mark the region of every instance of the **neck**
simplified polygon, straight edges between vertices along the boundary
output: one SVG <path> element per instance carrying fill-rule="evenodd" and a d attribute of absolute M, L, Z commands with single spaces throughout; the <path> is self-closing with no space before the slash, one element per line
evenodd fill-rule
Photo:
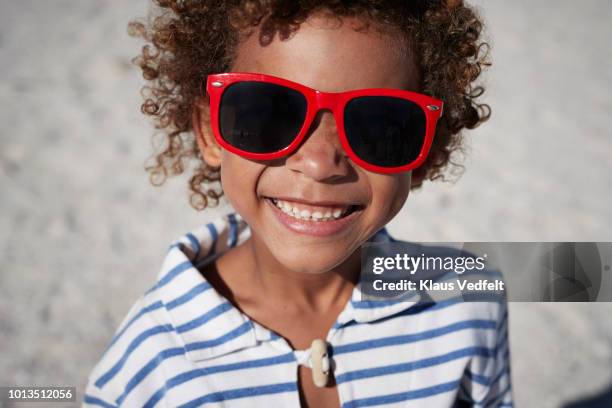
<path fill-rule="evenodd" d="M 251 270 L 252 282 L 256 289 L 264 293 L 269 301 L 297 311 L 324 312 L 334 308 L 343 307 L 350 298 L 354 287 L 358 281 L 360 268 L 360 251 L 357 250 L 338 266 L 328 271 L 316 273 L 310 273 L 295 271 L 284 266 L 272 255 L 264 244 L 256 236 L 252 236 L 246 244 L 251 261 L 249 264 L 253 266 Z"/>

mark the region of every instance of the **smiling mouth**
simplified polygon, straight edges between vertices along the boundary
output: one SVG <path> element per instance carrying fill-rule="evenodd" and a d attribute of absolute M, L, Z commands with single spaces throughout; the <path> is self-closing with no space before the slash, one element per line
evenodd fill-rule
<path fill-rule="evenodd" d="M 364 205 L 348 204 L 316 205 L 299 202 L 283 200 L 275 198 L 266 197 L 267 200 L 281 211 L 289 216 L 299 220 L 319 222 L 326 222 L 338 220 L 346 217 L 356 211 L 363 209 Z"/>

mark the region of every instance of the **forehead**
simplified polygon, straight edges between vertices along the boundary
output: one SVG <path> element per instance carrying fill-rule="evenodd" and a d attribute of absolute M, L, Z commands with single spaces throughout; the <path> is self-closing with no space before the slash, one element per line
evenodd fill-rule
<path fill-rule="evenodd" d="M 232 69 L 235 72 L 255 72 L 282 77 L 325 92 L 337 92 L 355 89 L 372 88 L 398 88 L 412 90 L 417 90 L 419 86 L 418 70 L 415 58 L 406 42 L 398 32 L 387 30 L 382 32 L 371 25 L 366 30 L 362 20 L 355 18 L 331 16 L 319 13 L 311 16 L 304 22 L 287 38 L 282 38 L 278 33 L 274 33 L 266 40 L 268 33 L 263 31 L 261 27 L 256 27 L 250 36 L 238 44 Z"/>

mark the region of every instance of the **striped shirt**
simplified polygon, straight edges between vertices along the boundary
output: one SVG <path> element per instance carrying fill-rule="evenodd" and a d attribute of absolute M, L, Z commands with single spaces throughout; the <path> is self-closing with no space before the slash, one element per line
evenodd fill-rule
<path fill-rule="evenodd" d="M 284 338 L 252 320 L 235 307 L 209 284 L 199 270 L 224 252 L 248 239 L 251 230 L 237 214 L 230 214 L 214 222 L 196 229 L 173 242 L 165 258 L 156 283 L 141 296 L 125 317 L 100 360 L 90 374 L 83 403 L 87 407 L 193 407 L 198 406 L 227 407 L 299 407 L 298 364 L 309 365 L 308 350 L 294 350 Z M 362 297 L 359 283 L 327 336 L 340 403 L 343 408 L 376 406 L 395 407 L 512 407 L 506 302 L 467 302 L 452 299 L 434 303 L 365 301 Z M 389 243 L 392 239 L 384 229 L 373 236 L 372 241 Z"/>

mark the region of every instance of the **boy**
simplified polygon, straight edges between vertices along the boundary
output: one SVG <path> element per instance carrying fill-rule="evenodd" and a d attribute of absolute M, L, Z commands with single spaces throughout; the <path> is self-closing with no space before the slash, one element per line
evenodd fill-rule
<path fill-rule="evenodd" d="M 363 2 L 221 2 L 157 0 L 165 12 L 148 26 L 133 24 L 135 31 L 153 44 L 155 49 L 145 48 L 137 61 L 152 84 L 142 111 L 157 118 L 159 127 L 167 130 L 168 145 L 150 169 L 153 175 L 182 171 L 182 158 L 202 156 L 201 166 L 191 180 L 193 206 L 202 209 L 221 195 L 210 184 L 218 180 L 236 212 L 185 235 L 170 247 L 157 282 L 131 309 L 90 378 L 83 405 L 102 406 L 358 407 L 363 406 L 511 406 L 505 303 L 447 301 L 434 304 L 363 301 L 360 289 L 360 247 L 365 241 L 390 242 L 384 228 L 405 203 L 411 186 L 440 174 L 464 127 L 472 128 L 488 117 L 487 109 L 473 100 L 483 92 L 471 88 L 484 63 L 479 44 L 480 23 L 473 11 L 459 1 Z M 193 134 L 192 145 L 184 146 L 185 135 Z"/>

